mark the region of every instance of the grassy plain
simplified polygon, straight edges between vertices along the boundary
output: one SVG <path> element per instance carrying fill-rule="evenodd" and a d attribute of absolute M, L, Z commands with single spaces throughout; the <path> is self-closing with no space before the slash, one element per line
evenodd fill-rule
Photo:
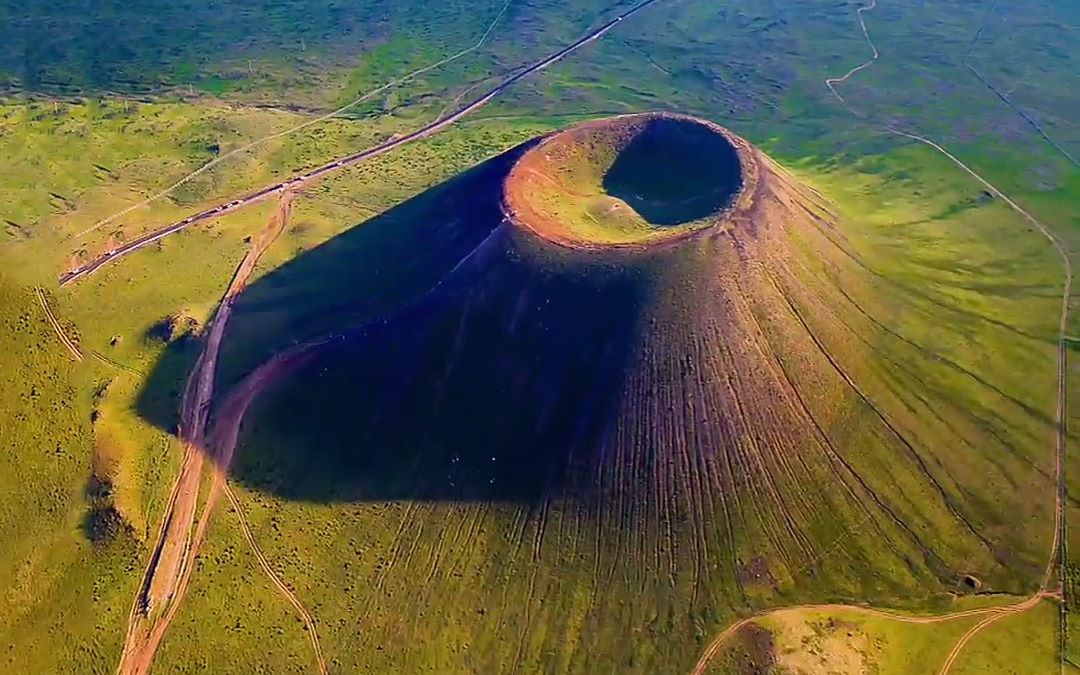
<path fill-rule="evenodd" d="M 965 648 L 953 671 L 960 674 L 991 673 L 1012 673 L 1023 675 L 1053 672 L 1059 668 L 1058 650 L 1059 618 L 1059 608 L 1056 602 L 1045 601 L 1030 611 L 1003 619 L 993 624 L 972 639 Z M 1065 665 L 1065 672 L 1075 672 L 1075 666 Z"/>
<path fill-rule="evenodd" d="M 743 629 L 743 635 L 737 635 L 730 646 L 719 653 L 710 672 L 749 672 L 740 668 L 748 659 L 748 633 L 758 632 L 757 641 L 762 645 L 757 659 L 770 663 L 776 672 L 803 675 L 831 672 L 853 673 L 874 672 L 883 675 L 935 675 L 952 646 L 978 618 L 963 619 L 943 624 L 906 624 L 850 611 L 804 610 L 781 610 L 752 623 L 757 631 Z"/>
<path fill-rule="evenodd" d="M 1 469 L 5 478 L 4 498 L 0 514 L 0 535 L 5 543 L 0 568 L 0 586 L 5 589 L 4 611 L 0 615 L 0 633 L 4 647 L 0 660 L 5 670 L 48 672 L 105 669 L 122 640 L 124 620 L 134 580 L 130 573 L 138 563 L 136 541 L 124 531 L 110 541 L 91 541 L 91 478 L 99 448 L 90 428 L 93 391 L 102 385 L 102 372 L 90 372 L 75 363 L 60 346 L 33 293 L 6 273 L 0 275 L 2 326 L 0 333 L 0 368 L 9 382 L 1 394 L 5 421 L 0 427 Z"/>
<path fill-rule="evenodd" d="M 0 414 L 6 496 L 0 518 L 0 587 L 9 599 L 0 613 L 0 661 L 12 672 L 108 671 L 116 662 L 127 612 L 176 462 L 168 423 L 197 347 L 148 338 L 154 324 L 176 313 L 205 324 L 251 234 L 264 224 L 268 207 L 255 208 L 168 240 L 63 293 L 50 285 L 63 264 L 154 225 L 423 123 L 476 83 L 572 40 L 611 9 L 596 4 L 513 3 L 485 49 L 356 109 L 348 119 L 322 124 L 228 162 L 159 203 L 79 239 L 77 233 L 246 141 L 289 127 L 406 72 L 474 44 L 503 4 L 412 4 L 246 6 L 138 5 L 96 17 L 28 7 L 0 21 L 11 45 L 0 67 L 8 92 L 38 95 L 6 104 L 0 116 L 3 332 L 2 371 L 8 378 Z M 282 346 L 369 316 L 419 290 L 435 277 L 422 240 L 394 249 L 346 232 L 389 231 L 406 220 L 378 220 L 390 208 L 539 133 L 594 114 L 668 108 L 712 118 L 753 141 L 839 204 L 846 238 L 870 269 L 843 307 L 847 332 L 822 336 L 840 354 L 873 353 L 843 364 L 935 460 L 932 468 L 1001 550 L 996 572 L 965 568 L 996 590 L 1029 592 L 1048 551 L 1053 343 L 1061 268 L 1045 240 L 943 158 L 849 115 L 821 83 L 868 57 L 852 6 L 812 1 L 754 6 L 670 0 L 576 56 L 520 84 L 448 133 L 343 173 L 304 191 L 289 231 L 264 258 L 258 283 L 241 301 L 223 355 L 222 388 Z M 315 613 L 326 652 L 338 673 L 396 669 L 649 672 L 684 669 L 736 612 L 717 587 L 695 605 L 687 579 L 629 575 L 600 587 L 590 581 L 603 555 L 534 545 L 537 521 L 516 505 L 477 502 L 298 500 L 245 484 L 240 498 L 271 561 Z M 969 72 L 963 62 L 977 25 L 989 21 L 969 56 L 1076 155 L 1076 129 L 1061 114 L 1076 98 L 1064 83 L 1076 69 L 1067 7 L 1032 0 L 1005 6 L 988 17 L 980 7 L 884 1 L 866 17 L 883 57 L 841 90 L 854 108 L 935 137 L 1073 244 L 1080 242 L 1080 175 L 1072 165 Z M 190 596 L 159 657 L 160 671 L 310 668 L 304 630 L 255 568 L 227 508 L 216 517 Z M 842 574 L 815 582 L 793 573 L 787 585 L 755 591 L 748 604 L 755 607 L 813 598 L 870 601 L 916 609 L 941 609 L 962 585 L 924 576 L 873 552 L 876 536 L 847 514 L 807 525 Z M 303 429 L 310 409 L 281 407 L 309 387 L 342 401 L 357 382 L 309 373 L 256 408 L 245 436 L 247 468 L 286 484 L 296 477 L 274 474 L 276 457 L 317 468 L 324 449 L 342 441 L 327 435 L 306 448 L 281 447 L 289 429 Z M 974 639 L 957 665 L 972 672 L 1008 672 L 1001 654 L 1023 653 L 1023 664 L 1043 665 L 1052 606 L 1047 603 Z M 81 346 L 143 373 L 144 379 L 91 358 L 74 365 L 53 337 L 29 288 L 40 283 Z M 103 496 L 132 529 L 104 545 L 92 544 L 83 525 L 103 494 L 87 487 L 98 472 L 112 484 Z M 859 440 L 866 414 L 839 420 L 838 432 L 881 481 L 893 471 L 877 439 Z M 955 522 L 912 498 L 922 536 L 943 539 Z M 290 272 L 286 264 L 327 242 L 339 248 L 326 267 Z M 859 629 L 882 638 L 879 665 L 903 663 L 897 635 L 870 622 Z M 580 514 L 558 506 L 544 516 L 552 532 L 573 532 Z M 904 640 L 944 640 L 946 633 L 904 636 Z"/>
<path fill-rule="evenodd" d="M 363 72 L 397 69 L 404 62 L 384 47 L 400 35 L 408 36 L 416 59 L 450 52 L 463 39 L 482 34 L 484 17 L 494 17 L 504 0 L 479 3 L 448 2 L 433 6 L 420 2 L 379 0 L 346 6 L 332 2 L 288 2 L 271 5 L 219 4 L 196 0 L 182 3 L 153 2 L 74 11 L 35 1 L 5 10 L 2 38 L 9 47 L 0 61 L 1 82 L 9 92 L 72 96 L 118 93 L 151 97 L 167 92 L 194 98 L 198 93 L 257 103 L 289 102 L 294 107 L 308 108 L 329 103 L 347 83 L 360 84 L 366 79 Z"/>

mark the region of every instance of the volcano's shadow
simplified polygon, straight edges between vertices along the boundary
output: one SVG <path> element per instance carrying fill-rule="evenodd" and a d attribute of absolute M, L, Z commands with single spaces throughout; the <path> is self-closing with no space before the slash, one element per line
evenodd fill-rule
<path fill-rule="evenodd" d="M 412 199 L 305 254 L 251 286 L 239 302 L 226 338 L 225 367 L 242 362 L 238 377 L 292 342 L 327 332 L 337 337 L 317 349 L 308 363 L 264 392 L 246 414 L 230 472 L 234 480 L 264 492 L 307 501 L 416 500 L 488 500 L 530 502 L 547 493 L 588 491 L 608 425 L 618 403 L 653 264 L 644 258 L 609 257 L 566 250 L 539 241 L 502 222 L 500 183 L 522 147 L 487 162 Z M 163 388 L 150 386 L 140 401 L 140 412 L 163 428 L 174 424 L 177 401 L 170 407 L 151 394 Z M 192 359 L 193 348 L 178 347 L 151 377 L 172 378 L 173 400 L 179 389 L 177 359 Z M 277 335 L 257 335 L 269 325 L 283 328 Z M 219 382 L 219 399 L 230 386 Z"/>
<path fill-rule="evenodd" d="M 622 147 L 614 161 L 604 174 L 602 185 L 607 193 L 623 200 L 646 220 L 655 225 L 677 225 L 712 216 L 729 205 L 742 184 L 740 162 L 734 146 L 722 135 L 698 123 L 678 118 L 659 117 L 648 121 L 640 131 Z"/>
<path fill-rule="evenodd" d="M 501 220 L 499 183 L 515 160 L 531 146 L 531 142 L 509 150 L 419 194 L 309 250 L 251 284 L 236 301 L 220 354 L 216 393 L 219 398 L 245 374 L 290 345 L 390 313 L 428 291 L 497 227 Z M 195 339 L 175 339 L 149 375 L 137 401 L 139 415 L 161 429 L 176 433 L 181 394 L 187 377 L 203 345 Z M 302 215 L 294 214 L 290 227 L 305 227 Z"/>
<path fill-rule="evenodd" d="M 255 488 L 303 500 L 489 500 L 530 502 L 545 494 L 588 491 L 620 396 L 645 288 L 643 272 L 540 270 L 533 260 L 516 256 L 520 235 L 507 230 L 497 233 L 488 250 L 459 272 L 452 287 L 417 310 L 333 344 L 258 407 L 233 468 L 235 478 Z"/>

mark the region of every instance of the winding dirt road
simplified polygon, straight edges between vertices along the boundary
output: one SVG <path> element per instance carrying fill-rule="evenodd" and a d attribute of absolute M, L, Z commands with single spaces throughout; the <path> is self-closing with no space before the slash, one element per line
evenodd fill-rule
<path fill-rule="evenodd" d="M 864 37 L 872 52 L 872 57 L 865 62 L 851 69 L 841 77 L 835 78 L 826 78 L 825 83 L 835 97 L 842 102 L 846 102 L 836 89 L 834 85 L 842 83 L 846 81 L 851 77 L 864 69 L 869 67 L 879 58 L 880 54 L 871 39 L 865 21 L 864 13 L 875 9 L 877 0 L 871 0 L 870 4 L 857 9 L 858 18 Z"/>
<path fill-rule="evenodd" d="M 153 553 L 144 572 L 144 579 L 129 615 L 129 627 L 117 672 L 123 675 L 149 673 L 154 656 L 186 593 L 200 545 L 205 538 L 211 515 L 223 490 L 232 502 L 240 520 L 243 532 L 259 563 L 276 587 L 297 610 L 306 623 L 321 673 L 327 672 L 313 619 L 297 598 L 274 572 L 256 544 L 237 501 L 227 483 L 226 471 L 232 452 L 232 446 L 227 447 L 227 457 L 219 457 L 207 429 L 210 403 L 213 399 L 217 360 L 235 298 L 242 292 L 258 260 L 283 230 L 290 216 L 292 193 L 284 193 L 267 226 L 242 260 L 211 323 L 205 345 L 190 375 L 182 402 L 180 436 L 184 443 L 181 469 L 173 486 Z M 204 462 L 209 455 L 213 457 L 211 482 L 201 513 L 198 509 Z"/>
<path fill-rule="evenodd" d="M 1056 392 L 1053 441 L 1055 484 L 1054 518 L 1051 548 L 1044 574 L 1037 592 L 1020 602 L 1002 607 L 982 608 L 941 615 L 911 616 L 896 614 L 856 605 L 799 605 L 766 610 L 740 620 L 726 628 L 712 640 L 696 664 L 692 675 L 703 675 L 719 648 L 742 627 L 773 612 L 792 609 L 813 609 L 854 611 L 907 623 L 935 623 L 984 614 L 984 619 L 973 625 L 959 638 L 942 664 L 939 675 L 947 675 L 965 647 L 981 630 L 1001 619 L 1027 611 L 1036 606 L 1044 599 L 1053 598 L 1061 602 L 1064 615 L 1064 570 L 1066 558 L 1065 506 L 1066 488 L 1064 473 L 1064 462 L 1066 443 L 1067 357 L 1069 304 L 1073 275 L 1070 257 L 1062 240 L 1040 221 L 969 166 L 939 144 L 921 135 L 885 125 L 883 129 L 895 135 L 924 144 L 947 158 L 1033 226 L 1055 249 L 1063 265 L 1063 279 L 1058 332 Z M 851 107 L 835 87 L 876 62 L 880 55 L 869 34 L 863 14 L 876 8 L 876 0 L 871 0 L 871 4 L 858 8 L 858 17 L 863 34 L 872 52 L 872 57 L 840 77 L 826 79 L 825 84 L 836 99 L 851 113 L 862 119 L 871 121 L 867 115 Z M 1059 571 L 1056 590 L 1051 591 L 1050 586 L 1055 580 L 1055 566 Z M 1063 670 L 1064 652 L 1060 656 Z"/>

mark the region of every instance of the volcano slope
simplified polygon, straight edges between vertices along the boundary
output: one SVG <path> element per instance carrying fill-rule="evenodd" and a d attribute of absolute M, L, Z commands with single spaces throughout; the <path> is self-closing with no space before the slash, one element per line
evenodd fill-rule
<path fill-rule="evenodd" d="M 264 547 L 281 555 L 315 614 L 327 657 L 344 672 L 688 671 L 712 634 L 742 611 L 809 601 L 861 602 L 921 609 L 945 606 L 970 574 L 985 589 L 1019 594 L 1037 586 L 1050 540 L 1048 499 L 1033 498 L 1031 485 L 1048 485 L 1049 458 L 1031 459 L 1049 433 L 1027 406 L 949 358 L 931 353 L 874 318 L 880 279 L 851 244 L 836 206 L 742 139 L 712 123 L 671 115 L 641 115 L 574 126 L 398 208 L 393 220 L 423 224 L 402 230 L 425 253 L 450 251 L 439 277 L 393 308 L 372 308 L 352 326 L 315 342 L 297 372 L 271 386 L 247 414 L 231 472 L 251 501 L 282 512 L 266 525 Z M 667 184 L 701 181 L 708 165 L 714 194 L 663 198 L 643 167 L 665 166 Z M 944 372 L 975 382 L 979 395 L 965 401 L 951 395 L 950 383 L 919 376 Z M 282 535 L 291 504 L 320 504 L 291 530 L 304 540 Z M 327 267 L 316 249 L 296 263 L 309 271 Z M 408 264 L 369 251 L 365 262 L 395 268 Z M 219 425 L 239 414 L 228 397 L 217 413 Z M 363 295 L 345 274 L 340 293 Z M 737 162 L 714 162 L 721 145 Z M 896 312 L 915 308 L 897 292 Z"/>

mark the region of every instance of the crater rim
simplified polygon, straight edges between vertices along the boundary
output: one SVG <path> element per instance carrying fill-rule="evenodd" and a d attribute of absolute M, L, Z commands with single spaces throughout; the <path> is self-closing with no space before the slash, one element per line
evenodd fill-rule
<path fill-rule="evenodd" d="M 747 141 L 715 122 L 687 114 L 664 111 L 650 111 L 586 120 L 549 133 L 516 160 L 503 182 L 502 203 L 504 217 L 517 227 L 559 246 L 582 250 L 643 249 L 695 237 L 709 232 L 726 231 L 752 209 L 760 173 L 755 150 Z M 591 165 L 594 138 L 614 146 L 614 160 L 588 179 L 604 180 L 627 152 L 626 148 L 653 133 L 692 131 L 713 146 L 704 150 L 681 148 L 677 150 L 702 155 L 718 148 L 727 148 L 733 165 L 736 172 L 727 191 L 722 186 L 713 192 L 723 197 L 712 210 L 684 221 L 665 224 L 648 219 L 629 203 L 608 192 L 606 183 L 598 182 L 591 187 L 604 186 L 599 193 L 578 193 L 564 179 L 577 177 L 574 167 L 566 168 L 560 163 L 576 152 L 585 154 L 587 174 Z M 593 204 L 608 205 L 607 212 L 619 211 L 623 229 L 608 230 L 589 210 Z M 592 223 L 582 226 L 583 219 L 572 216 L 582 212 Z M 701 199 L 694 195 L 685 201 L 708 199 L 714 195 L 704 194 Z M 643 198 L 638 203 L 648 207 L 648 200 Z M 537 187 L 542 181 L 547 188 Z"/>

